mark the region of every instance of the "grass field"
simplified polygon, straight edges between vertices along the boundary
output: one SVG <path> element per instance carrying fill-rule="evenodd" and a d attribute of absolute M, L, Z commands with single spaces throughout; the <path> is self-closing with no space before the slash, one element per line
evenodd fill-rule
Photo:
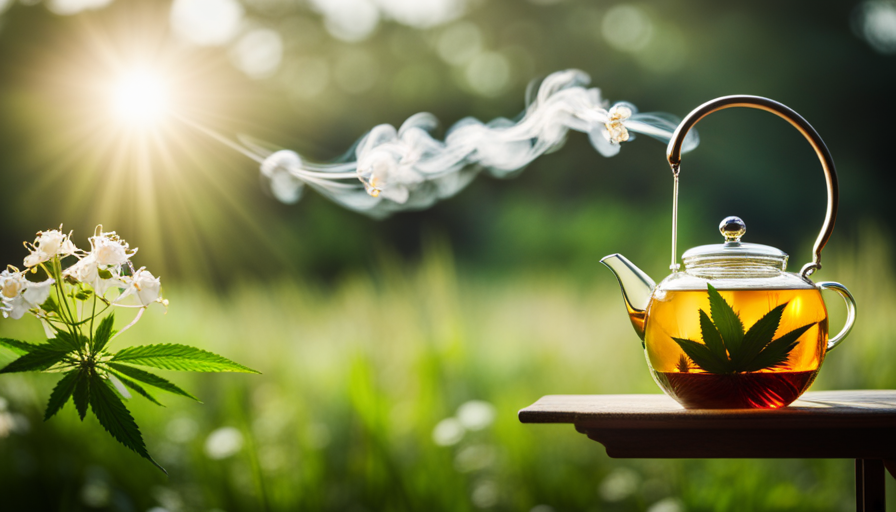
<path fill-rule="evenodd" d="M 166 395 L 164 410 L 136 397 L 129 402 L 152 454 L 171 472 L 169 478 L 112 440 L 92 418 L 80 424 L 71 405 L 46 424 L 40 421 L 54 378 L 46 375 L 5 375 L 0 378 L 0 502 L 3 510 L 227 510 L 385 511 L 390 510 L 612 511 L 787 510 L 854 510 L 852 461 L 662 460 L 611 460 L 600 447 L 568 427 L 521 425 L 515 412 L 547 393 L 655 393 L 638 340 L 630 326 L 611 275 L 596 264 L 592 278 L 583 280 L 547 271 L 485 278 L 455 268 L 447 248 L 430 250 L 416 266 L 387 258 L 376 273 L 352 275 L 331 286 L 296 282 L 230 284 L 227 293 L 166 281 L 171 311 L 152 310 L 138 327 L 116 341 L 121 345 L 160 342 L 187 343 L 207 348 L 261 371 L 262 375 L 221 374 L 197 376 L 170 372 L 165 375 L 202 398 L 203 405 Z M 851 250 L 827 255 L 820 279 L 841 281 L 853 291 L 859 304 L 859 321 L 850 338 L 827 360 L 814 389 L 896 387 L 896 282 L 892 268 L 893 254 L 869 232 Z M 34 340 L 42 332 L 34 320 L 0 321 L 0 335 Z M 829 296 L 833 330 L 842 325 L 843 309 L 837 297 Z M 889 478 L 890 510 L 896 510 L 896 489 Z M 13 356 L 4 351 L 1 364 Z"/>

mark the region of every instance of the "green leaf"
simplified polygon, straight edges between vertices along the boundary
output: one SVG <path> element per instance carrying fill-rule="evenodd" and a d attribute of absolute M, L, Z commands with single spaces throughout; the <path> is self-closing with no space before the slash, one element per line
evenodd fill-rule
<path fill-rule="evenodd" d="M 146 371 L 123 364 L 109 362 L 108 365 L 116 371 L 143 383 L 157 388 L 201 402 L 198 398 L 180 388 L 166 379 Z"/>
<path fill-rule="evenodd" d="M 699 311 L 701 332 L 704 343 L 709 350 L 721 361 L 728 361 L 729 359 L 723 339 L 705 311 L 701 309 Z"/>
<path fill-rule="evenodd" d="M 97 273 L 100 278 L 103 279 L 107 280 L 112 278 L 113 274 L 108 270 L 104 269 L 98 269 Z"/>
<path fill-rule="evenodd" d="M 721 361 L 703 344 L 688 339 L 676 338 L 671 338 L 680 346 L 685 353 L 697 366 L 706 371 L 712 373 L 729 373 L 727 366 L 727 361 Z"/>
<path fill-rule="evenodd" d="M 729 354 L 731 355 L 731 359 L 736 360 L 740 351 L 741 344 L 744 336 L 744 327 L 738 315 L 711 284 L 707 284 L 709 294 L 710 310 L 712 320 L 724 341 Z"/>
<path fill-rule="evenodd" d="M 5 373 L 36 371 L 42 371 L 49 368 L 63 360 L 67 354 L 68 350 L 62 351 L 45 344 L 35 345 L 32 351 L 18 358 L 2 369 L 0 369 L 0 374 Z"/>
<path fill-rule="evenodd" d="M 33 344 L 26 342 L 8 338 L 0 338 L 0 345 L 19 355 L 23 355 L 28 353 L 32 351 L 37 346 Z"/>
<path fill-rule="evenodd" d="M 53 294 L 50 294 L 47 299 L 40 307 L 45 311 L 50 312 L 54 312 L 58 314 L 59 312 L 58 304 Z"/>
<path fill-rule="evenodd" d="M 780 323 L 784 310 L 788 304 L 788 301 L 775 307 L 750 327 L 743 340 L 742 347 L 739 357 L 734 360 L 739 367 L 751 361 L 772 341 Z"/>
<path fill-rule="evenodd" d="M 114 314 L 110 314 L 102 319 L 96 329 L 94 336 L 93 346 L 95 354 L 103 350 L 110 340 L 114 332 L 113 330 L 114 320 Z"/>
<path fill-rule="evenodd" d="M 80 419 L 83 421 L 86 415 L 88 407 L 91 381 L 89 373 L 84 372 L 80 372 L 73 394 L 73 400 Z"/>
<path fill-rule="evenodd" d="M 193 347 L 177 344 L 161 344 L 157 345 L 148 345 L 125 348 L 113 356 L 112 361 L 171 370 L 203 372 L 229 372 L 260 373 L 216 354 Z"/>
<path fill-rule="evenodd" d="M 88 288 L 84 288 L 77 291 L 73 296 L 74 299 L 81 301 L 85 301 L 90 299 L 93 295 L 93 291 Z"/>
<path fill-rule="evenodd" d="M 47 340 L 48 344 L 53 346 L 60 350 L 67 347 L 69 351 L 76 351 L 85 346 L 88 340 L 78 332 L 74 337 L 71 333 L 61 330 L 56 333 L 56 337 Z"/>
<path fill-rule="evenodd" d="M 141 386 L 131 380 L 127 378 L 122 374 L 113 370 L 109 371 L 117 377 L 124 385 L 130 388 L 139 394 L 143 396 L 152 402 L 160 406 L 164 407 L 164 405 L 160 402 L 152 395 Z"/>
<path fill-rule="evenodd" d="M 696 366 L 710 373 L 727 373 L 752 372 L 781 366 L 785 363 L 791 351 L 796 347 L 798 338 L 816 323 L 813 323 L 796 329 L 772 341 L 781 321 L 784 311 L 789 303 L 784 303 L 775 307 L 752 325 L 746 334 L 739 316 L 711 284 L 707 284 L 711 318 L 707 316 L 704 310 L 699 309 L 701 333 L 703 338 L 703 344 L 687 339 L 671 338 L 677 343 Z M 679 369 L 687 372 L 687 361 L 683 358 L 679 363 Z"/>
<path fill-rule="evenodd" d="M 790 353 L 797 345 L 797 339 L 817 323 L 813 323 L 800 327 L 789 332 L 777 339 L 771 342 L 751 361 L 747 362 L 744 366 L 744 371 L 758 371 L 763 369 L 774 368 L 785 363 Z"/>
<path fill-rule="evenodd" d="M 79 375 L 79 371 L 72 371 L 65 374 L 63 378 L 59 380 L 51 393 L 45 415 L 44 421 L 48 420 L 60 410 L 71 397 L 77 383 Z"/>
<path fill-rule="evenodd" d="M 155 461 L 148 453 L 138 426 L 124 404 L 107 382 L 94 374 L 91 379 L 90 407 L 102 426 L 117 440 L 124 445 L 151 462 L 161 470 L 167 474 L 166 470 Z"/>

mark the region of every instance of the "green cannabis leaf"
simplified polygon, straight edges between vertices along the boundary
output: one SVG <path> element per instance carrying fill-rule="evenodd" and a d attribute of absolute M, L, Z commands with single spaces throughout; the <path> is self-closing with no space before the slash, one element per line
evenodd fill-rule
<path fill-rule="evenodd" d="M 689 371 L 690 367 L 690 361 L 685 354 L 681 354 L 677 363 L 676 367 L 679 372 L 685 373 Z"/>
<path fill-rule="evenodd" d="M 149 306 L 158 303 L 167 307 L 168 301 L 162 298 L 160 280 L 144 268 L 135 269 L 129 258 L 136 252 L 114 232 L 103 232 L 101 225 L 90 239 L 91 251 L 78 250 L 66 234 L 58 230 L 39 232 L 34 243 L 26 244 L 31 254 L 23 260 L 27 268 L 21 271 L 11 266 L 0 272 L 0 315 L 17 319 L 29 313 L 40 319 L 52 337 L 44 343 L 33 343 L 0 337 L 0 347 L 19 356 L 0 370 L 0 374 L 20 372 L 41 372 L 62 375 L 50 395 L 44 417 L 45 421 L 57 415 L 71 400 L 81 420 L 91 411 L 105 430 L 116 440 L 165 471 L 149 454 L 138 425 L 122 399 L 131 399 L 128 389 L 158 405 L 163 405 L 153 394 L 158 390 L 199 401 L 196 397 L 163 377 L 142 369 L 137 366 L 183 371 L 259 373 L 216 354 L 185 345 L 163 344 L 130 347 L 113 353 L 108 346 L 122 333 L 136 324 Z M 111 309 L 120 306 L 138 309 L 134 319 L 117 333 L 114 328 L 115 316 Z M 75 263 L 63 269 L 62 259 L 77 258 Z"/>
<path fill-rule="evenodd" d="M 36 344 L 0 337 L 0 345 L 21 356 L 0 370 L 0 373 L 35 371 L 64 374 L 51 393 L 45 414 L 45 421 L 57 414 L 69 401 L 73 401 L 82 422 L 89 408 L 100 423 L 115 439 L 165 471 L 148 453 L 139 428 L 122 400 L 127 395 L 115 386 L 115 379 L 138 394 L 158 405 L 162 405 L 149 390 L 160 390 L 198 401 L 196 397 L 163 377 L 135 367 L 144 366 L 172 370 L 207 372 L 233 372 L 254 373 L 258 372 L 213 353 L 183 345 L 167 344 L 129 347 L 115 353 L 107 352 L 108 343 L 113 335 L 114 314 L 109 313 L 97 325 L 92 340 L 80 334 L 75 336 L 61 331 L 46 343 Z"/>
<path fill-rule="evenodd" d="M 8 349 L 13 352 L 17 355 L 23 355 L 32 351 L 36 346 L 27 342 L 6 338 L 0 338 L 0 346 Z"/>
<path fill-rule="evenodd" d="M 702 343 L 688 339 L 671 337 L 685 351 L 678 362 L 679 371 L 686 371 L 689 367 L 687 359 L 706 372 L 720 374 L 751 372 L 783 366 L 791 351 L 796 347 L 798 338 L 817 323 L 815 322 L 795 329 L 773 340 L 784 311 L 789 303 L 778 305 L 745 331 L 744 326 L 739 316 L 712 285 L 708 284 L 710 316 L 703 309 L 699 309 Z"/>
<path fill-rule="evenodd" d="M 196 348 L 184 345 L 174 344 L 161 344 L 126 348 L 112 357 L 113 361 L 170 370 L 204 372 L 230 372 L 259 373 L 253 370 L 215 354 Z"/>

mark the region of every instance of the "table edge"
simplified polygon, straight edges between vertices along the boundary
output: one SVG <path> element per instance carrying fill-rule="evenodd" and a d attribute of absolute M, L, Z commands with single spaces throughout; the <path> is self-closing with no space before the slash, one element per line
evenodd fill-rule
<path fill-rule="evenodd" d="M 596 428 L 780 428 L 782 424 L 790 428 L 896 428 L 896 408 L 879 410 L 864 408 L 851 409 L 847 408 L 830 409 L 798 406 L 772 410 L 686 410 L 664 394 L 638 394 L 634 395 L 546 395 L 531 405 L 518 411 L 519 422 L 527 424 L 574 424 L 578 427 Z M 571 400 L 581 400 L 591 396 L 615 399 L 650 397 L 651 401 L 663 403 L 664 410 L 604 411 L 587 412 L 545 409 L 539 408 L 539 404 L 567 397 Z M 821 391 L 805 393 L 799 402 L 828 401 L 838 396 L 881 395 L 889 399 L 896 399 L 896 390 L 842 390 L 838 391 Z"/>

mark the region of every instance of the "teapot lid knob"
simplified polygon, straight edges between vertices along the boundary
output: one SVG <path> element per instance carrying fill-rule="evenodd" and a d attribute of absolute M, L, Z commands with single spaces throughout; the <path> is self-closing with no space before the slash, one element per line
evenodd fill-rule
<path fill-rule="evenodd" d="M 729 216 L 722 220 L 719 226 L 719 229 L 721 233 L 725 238 L 726 243 L 739 243 L 741 238 L 746 233 L 746 227 L 744 221 L 738 217 L 734 216 Z"/>

